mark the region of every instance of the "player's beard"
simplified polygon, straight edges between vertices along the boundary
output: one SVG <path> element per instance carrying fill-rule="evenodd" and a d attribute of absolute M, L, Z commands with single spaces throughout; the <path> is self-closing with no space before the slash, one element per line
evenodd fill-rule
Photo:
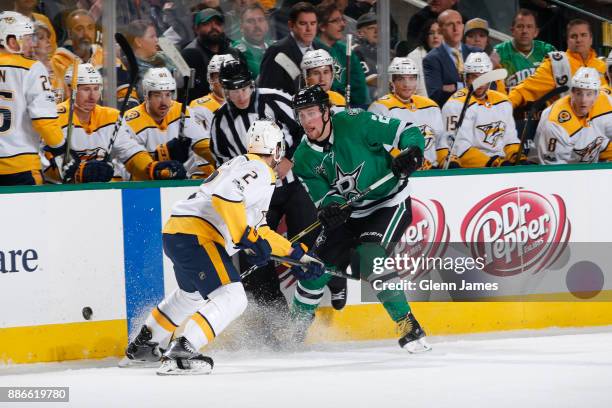
<path fill-rule="evenodd" d="M 214 46 L 219 46 L 224 44 L 226 40 L 225 32 L 219 32 L 215 30 L 211 30 L 208 34 L 199 36 L 200 41 L 203 45 L 207 47 Z"/>

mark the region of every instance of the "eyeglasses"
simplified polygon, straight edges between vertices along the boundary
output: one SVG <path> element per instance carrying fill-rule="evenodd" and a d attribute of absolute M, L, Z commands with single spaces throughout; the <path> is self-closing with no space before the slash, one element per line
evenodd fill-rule
<path fill-rule="evenodd" d="M 339 18 L 332 19 L 327 21 L 328 24 L 336 24 L 345 23 L 345 19 L 342 17 L 337 17 Z"/>

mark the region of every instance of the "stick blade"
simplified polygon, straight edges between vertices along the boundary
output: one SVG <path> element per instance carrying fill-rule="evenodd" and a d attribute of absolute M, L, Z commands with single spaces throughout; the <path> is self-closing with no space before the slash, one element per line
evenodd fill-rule
<path fill-rule="evenodd" d="M 161 36 L 158 40 L 159 47 L 174 64 L 180 73 L 182 77 L 186 78 L 191 76 L 191 70 L 190 68 L 180 53 L 169 39 Z"/>
<path fill-rule="evenodd" d="M 507 70 L 503 68 L 499 69 L 496 69 L 488 72 L 480 76 L 473 81 L 472 85 L 474 90 L 482 86 L 495 81 L 502 80 L 506 78 L 508 74 Z"/>

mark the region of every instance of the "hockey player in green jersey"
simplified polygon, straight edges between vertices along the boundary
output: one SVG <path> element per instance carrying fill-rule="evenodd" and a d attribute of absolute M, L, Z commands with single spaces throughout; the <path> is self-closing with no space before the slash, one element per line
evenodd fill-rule
<path fill-rule="evenodd" d="M 411 222 L 411 208 L 408 184 L 408 176 L 422 165 L 424 145 L 424 138 L 418 127 L 406 122 L 362 111 L 350 110 L 331 114 L 328 95 L 317 84 L 300 90 L 294 97 L 293 106 L 296 115 L 307 136 L 296 149 L 294 156 L 294 172 L 301 180 L 318 209 L 318 214 L 323 230 L 315 247 L 317 254 L 329 269 L 343 272 L 350 264 L 352 273 L 371 284 L 397 278 L 397 273 L 373 274 L 374 261 L 389 255 Z M 399 345 L 412 353 L 430 349 L 424 338 L 425 333 L 413 315 L 404 293 L 399 290 L 374 290 L 390 317 L 397 323 L 400 336 Z M 316 279 L 298 281 L 292 310 L 298 322 L 310 322 L 323 294 L 323 289 L 331 276 L 326 274 Z M 392 172 L 394 177 L 348 207 L 342 207 L 350 198 Z"/>

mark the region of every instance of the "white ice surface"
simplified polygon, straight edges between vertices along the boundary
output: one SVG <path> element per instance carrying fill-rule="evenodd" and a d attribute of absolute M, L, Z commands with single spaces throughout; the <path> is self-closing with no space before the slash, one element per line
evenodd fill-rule
<path fill-rule="evenodd" d="M 115 367 L 117 359 L 26 365 L 0 366 L 0 386 L 70 386 L 70 406 L 77 407 L 285 407 L 289 408 L 356 407 L 510 407 L 514 408 L 535 407 L 612 407 L 612 327 L 583 330 L 556 330 L 508 332 L 495 334 L 432 338 L 433 351 L 418 355 L 408 355 L 393 341 L 337 343 L 313 345 L 300 352 L 215 351 L 211 354 L 217 363 L 211 376 L 162 377 L 155 375 L 154 369 L 120 369 Z M 49 404 L 7 404 L 11 407 L 68 406 L 60 403 Z"/>

